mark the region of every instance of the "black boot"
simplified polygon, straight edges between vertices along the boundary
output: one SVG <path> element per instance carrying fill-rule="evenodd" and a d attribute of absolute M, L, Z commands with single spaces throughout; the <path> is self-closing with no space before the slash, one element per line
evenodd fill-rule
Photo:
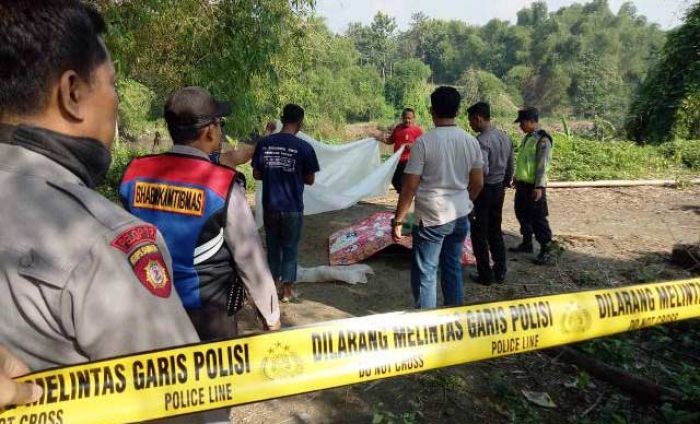
<path fill-rule="evenodd" d="M 470 279 L 474 282 L 482 285 L 489 286 L 493 283 L 493 279 L 487 277 L 475 272 L 470 272 L 469 275 Z"/>
<path fill-rule="evenodd" d="M 554 265 L 554 258 L 551 252 L 551 248 L 550 243 L 546 243 L 541 245 L 540 252 L 537 257 L 533 262 L 538 265 Z"/>
<path fill-rule="evenodd" d="M 503 284 L 505 282 L 506 270 L 505 266 L 503 265 L 496 264 L 494 267 L 493 271 L 494 277 L 494 281 L 499 284 Z"/>
<path fill-rule="evenodd" d="M 516 247 L 511 247 L 508 249 L 510 252 L 523 253 L 532 253 L 533 251 L 533 245 L 531 239 L 524 238 L 522 242 Z"/>

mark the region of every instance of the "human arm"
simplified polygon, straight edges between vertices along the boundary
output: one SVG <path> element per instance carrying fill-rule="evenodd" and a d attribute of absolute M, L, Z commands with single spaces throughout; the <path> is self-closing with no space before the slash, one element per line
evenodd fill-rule
<path fill-rule="evenodd" d="M 395 142 L 395 138 L 396 126 L 387 137 L 387 132 L 384 132 L 382 137 L 377 139 L 379 141 L 385 144 L 389 145 L 393 145 Z"/>
<path fill-rule="evenodd" d="M 278 329 L 280 325 L 280 317 L 279 304 L 275 284 L 269 269 L 252 214 L 243 193 L 234 189 L 230 195 L 227 212 L 227 224 L 224 230 L 224 239 L 232 254 L 236 267 L 249 295 L 263 319 L 262 319 L 265 329 Z"/>
<path fill-rule="evenodd" d="M 468 180 L 467 189 L 470 200 L 476 199 L 483 188 L 486 172 L 482 169 L 486 166 L 485 162 L 487 158 L 485 158 L 481 146 L 481 142 L 469 135 L 467 139 L 469 172 L 467 176 Z"/>
<path fill-rule="evenodd" d="M 535 184 L 535 188 L 533 191 L 533 198 L 536 202 L 540 200 L 547 185 L 547 177 L 546 173 L 551 151 L 551 140 L 546 136 L 540 138 L 537 144 L 536 157 Z"/>
<path fill-rule="evenodd" d="M 262 169 L 264 165 L 262 160 L 261 143 L 258 143 L 255 148 L 251 161 L 251 166 L 253 171 L 252 173 L 254 180 L 262 180 L 263 176 Z"/>
<path fill-rule="evenodd" d="M 161 235 L 150 225 L 133 223 L 108 237 L 108 242 L 101 238 L 95 241 L 78 264 L 71 272 L 60 298 L 60 313 L 64 330 L 68 336 L 75 339 L 78 347 L 90 360 L 198 342 L 199 338 L 174 288 L 171 268 L 171 259 Z M 146 228 L 152 228 L 150 235 L 144 236 Z"/>
<path fill-rule="evenodd" d="M 239 143 L 237 148 L 228 150 L 221 153 L 219 161 L 220 164 L 231 168 L 235 168 L 238 165 L 244 164 L 251 160 L 254 152 L 254 147 L 243 143 Z"/>
<path fill-rule="evenodd" d="M 401 229 L 401 225 L 406 217 L 417 192 L 423 170 L 425 158 L 425 152 L 424 145 L 419 139 L 415 144 L 415 148 L 405 168 L 403 177 L 402 190 L 400 194 L 394 219 L 394 223 L 392 223 L 392 237 L 395 242 L 402 238 Z"/>
<path fill-rule="evenodd" d="M 468 190 L 470 201 L 476 199 L 483 188 L 484 184 L 484 172 L 479 168 L 475 168 L 470 170 L 469 175 L 469 179 Z"/>
<path fill-rule="evenodd" d="M 489 148 L 488 141 L 482 139 L 483 135 L 479 135 L 481 136 L 477 138 L 481 152 L 482 158 L 482 168 L 484 176 L 487 176 L 489 173 L 489 168 L 491 149 Z"/>
<path fill-rule="evenodd" d="M 320 171 L 320 168 L 316 154 L 312 146 L 307 143 L 304 150 L 303 165 L 303 180 L 305 185 L 313 185 L 315 181 L 315 173 Z"/>
<path fill-rule="evenodd" d="M 30 373 L 29 369 L 23 362 L 4 347 L 0 345 L 0 409 L 12 405 L 18 405 L 35 402 L 41 398 L 43 391 L 40 386 L 28 383 L 20 383 L 13 380 L 15 378 Z"/>
<path fill-rule="evenodd" d="M 506 135 L 509 143 L 509 152 L 506 164 L 506 168 L 504 178 L 504 187 L 512 187 L 513 183 L 514 167 L 514 144 L 511 138 Z"/>

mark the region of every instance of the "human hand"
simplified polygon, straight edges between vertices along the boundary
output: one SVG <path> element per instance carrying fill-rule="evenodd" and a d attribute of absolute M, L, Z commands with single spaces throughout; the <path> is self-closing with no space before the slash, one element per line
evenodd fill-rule
<path fill-rule="evenodd" d="M 278 320 L 278 321 L 270 325 L 266 324 L 264 324 L 264 330 L 269 331 L 276 331 L 281 329 L 281 320 Z"/>
<path fill-rule="evenodd" d="M 5 347 L 0 346 L 0 408 L 10 405 L 17 405 L 39 401 L 43 393 L 42 388 L 36 385 L 28 383 L 20 383 L 13 380 L 13 378 L 29 373 L 29 369 L 23 362 L 8 351 Z"/>
<path fill-rule="evenodd" d="M 532 197 L 535 202 L 537 202 L 542 198 L 543 194 L 543 189 L 541 188 L 536 188 L 533 190 Z"/>
<path fill-rule="evenodd" d="M 398 242 L 403 238 L 402 231 L 402 225 L 392 226 L 392 238 L 394 242 Z"/>

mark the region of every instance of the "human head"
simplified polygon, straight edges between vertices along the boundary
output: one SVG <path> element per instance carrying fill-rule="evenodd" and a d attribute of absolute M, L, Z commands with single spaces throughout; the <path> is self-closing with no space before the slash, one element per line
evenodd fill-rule
<path fill-rule="evenodd" d="M 174 144 L 183 145 L 193 145 L 208 154 L 220 150 L 224 138 L 223 129 L 223 117 L 231 115 L 231 106 L 228 102 L 216 100 L 205 88 L 192 86 L 180 89 L 171 94 L 166 101 L 164 108 L 164 115 L 168 129 Z"/>
<path fill-rule="evenodd" d="M 479 102 L 474 104 L 467 109 L 467 113 L 470 126 L 473 131 L 478 132 L 482 132 L 484 128 L 490 121 L 491 116 L 489 103 L 485 102 Z"/>
<path fill-rule="evenodd" d="M 534 107 L 528 107 L 518 111 L 518 115 L 514 123 L 519 123 L 519 126 L 523 132 L 528 133 L 532 133 L 537 129 L 539 117 L 538 109 Z"/>
<path fill-rule="evenodd" d="M 410 126 L 414 124 L 415 122 L 415 113 L 414 109 L 408 107 L 403 109 L 401 117 L 402 124 L 405 126 Z"/>
<path fill-rule="evenodd" d="M 444 119 L 452 119 L 456 117 L 458 112 L 461 100 L 461 97 L 459 93 L 455 88 L 447 86 L 441 86 L 435 89 L 431 95 L 431 111 L 433 118 Z"/>
<path fill-rule="evenodd" d="M 30 125 L 44 128 L 70 136 L 96 139 L 109 149 L 114 137 L 118 105 L 118 98 L 115 87 L 115 73 L 111 59 L 101 35 L 105 29 L 105 22 L 99 13 L 91 6 L 76 0 L 51 0 L 39 1 L 5 0 L 0 3 L 0 102 L 0 122 L 16 125 Z"/>
<path fill-rule="evenodd" d="M 305 113 L 303 108 L 298 105 L 290 103 L 284 106 L 281 118 L 280 118 L 284 128 L 293 130 L 294 133 L 298 132 L 301 128 L 303 123 Z"/>

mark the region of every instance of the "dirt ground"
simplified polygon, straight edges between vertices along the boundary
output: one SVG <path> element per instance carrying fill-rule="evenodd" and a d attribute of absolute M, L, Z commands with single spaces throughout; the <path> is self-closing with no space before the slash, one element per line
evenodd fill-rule
<path fill-rule="evenodd" d="M 654 413 L 598 380 L 587 385 L 593 390 L 577 390 L 571 383 L 579 373 L 573 366 L 559 362 L 543 353 L 537 352 L 434 371 L 237 407 L 232 410 L 232 423 L 362 423 L 379 422 L 479 423 L 486 422 L 608 422 L 603 412 L 622 409 L 627 422 L 655 421 Z M 700 187 L 680 189 L 642 187 L 632 188 L 549 189 L 550 221 L 556 239 L 565 250 L 554 267 L 539 267 L 530 263 L 531 255 L 509 254 L 507 283 L 488 287 L 473 284 L 464 278 L 467 303 L 494 301 L 544 294 L 584 290 L 639 282 L 689 277 L 688 272 L 670 265 L 668 260 L 672 246 L 679 242 L 697 242 L 700 238 Z M 388 254 L 380 254 L 366 261 L 375 271 L 368 284 L 355 286 L 338 283 L 300 283 L 301 304 L 282 304 L 282 321 L 285 326 L 297 326 L 335 319 L 410 309 L 412 303 L 409 289 L 410 255 L 394 251 Z M 306 217 L 299 265 L 307 267 L 327 264 L 328 235 L 379 210 L 394 210 L 397 196 L 392 190 L 388 196 L 361 203 L 347 210 Z M 506 197 L 503 226 L 507 246 L 518 244 L 518 227 L 512 210 L 513 194 L 511 190 Z M 530 407 L 520 394 L 521 389 L 548 392 L 558 407 L 553 409 Z M 252 331 L 251 312 L 244 311 L 244 327 Z"/>

